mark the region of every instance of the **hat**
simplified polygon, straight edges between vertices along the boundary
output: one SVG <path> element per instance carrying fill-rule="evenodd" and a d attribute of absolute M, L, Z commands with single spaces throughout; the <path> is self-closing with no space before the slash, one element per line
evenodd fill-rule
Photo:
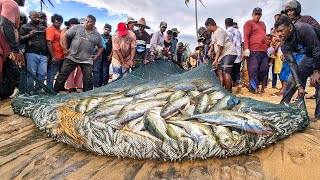
<path fill-rule="evenodd" d="M 39 11 L 41 12 L 38 12 L 38 13 L 41 19 L 42 16 L 43 17 L 47 17 L 47 15 L 43 12 Z"/>
<path fill-rule="evenodd" d="M 128 34 L 128 31 L 125 23 L 121 22 L 118 24 L 118 31 L 119 35 L 120 35 L 124 36 Z"/>
<path fill-rule="evenodd" d="M 104 26 L 105 30 L 107 28 L 111 30 L 112 28 L 113 27 L 109 24 L 107 22 Z"/>
<path fill-rule="evenodd" d="M 150 29 L 150 27 L 146 25 L 146 22 L 144 18 L 143 17 L 135 24 L 137 25 L 144 26 L 146 29 Z"/>
<path fill-rule="evenodd" d="M 131 23 L 136 23 L 138 22 L 133 19 L 135 18 L 129 17 L 127 20 L 126 24 Z"/>
<path fill-rule="evenodd" d="M 183 43 L 181 42 L 179 42 L 178 45 L 178 47 L 183 47 Z"/>
<path fill-rule="evenodd" d="M 262 9 L 258 7 L 256 7 L 255 9 L 254 7 L 253 14 L 256 13 L 262 13 Z"/>
<path fill-rule="evenodd" d="M 201 36 L 206 32 L 207 32 L 207 29 L 204 27 L 200 27 L 198 30 L 198 35 Z"/>
<path fill-rule="evenodd" d="M 160 25 L 160 27 L 164 27 L 163 26 L 167 27 L 167 23 L 165 22 L 161 22 Z"/>
<path fill-rule="evenodd" d="M 173 28 L 171 29 L 173 33 L 175 33 L 179 34 L 181 32 L 177 30 L 179 29 L 175 28 Z"/>
<path fill-rule="evenodd" d="M 69 19 L 70 20 L 64 22 L 65 26 L 70 26 L 72 24 L 80 24 L 79 20 L 76 18 L 73 18 Z"/>
<path fill-rule="evenodd" d="M 173 33 L 173 31 L 171 30 L 167 30 L 166 34 L 167 32 L 167 35 L 172 35 Z"/>

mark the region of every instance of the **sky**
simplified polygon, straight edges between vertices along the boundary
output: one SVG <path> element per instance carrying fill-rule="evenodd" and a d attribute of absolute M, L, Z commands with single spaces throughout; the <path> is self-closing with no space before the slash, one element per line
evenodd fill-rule
<path fill-rule="evenodd" d="M 73 17 L 82 18 L 90 14 L 95 16 L 97 20 L 96 26 L 99 32 L 101 32 L 105 23 L 112 24 L 112 32 L 116 31 L 116 27 L 119 22 L 125 22 L 128 17 L 132 17 L 137 20 L 144 17 L 148 26 L 152 29 L 147 32 L 152 33 L 159 30 L 159 25 L 162 20 L 168 23 L 168 29 L 177 28 L 180 32 L 178 38 L 180 42 L 189 43 L 191 48 L 195 48 L 197 44 L 196 37 L 195 8 L 195 1 L 191 0 L 187 7 L 183 0 L 51 0 L 55 7 L 51 7 L 47 2 L 48 7 L 42 8 L 49 18 L 54 13 L 62 15 L 65 21 Z M 233 18 L 238 24 L 240 32 L 242 32 L 243 24 L 252 18 L 252 10 L 256 7 L 262 8 L 262 14 L 261 21 L 264 21 L 267 27 L 267 34 L 273 26 L 274 22 L 273 16 L 280 12 L 283 5 L 287 0 L 206 0 L 202 0 L 204 7 L 198 2 L 198 27 L 204 26 L 204 23 L 207 18 L 213 18 L 220 27 L 225 28 L 224 23 L 225 18 Z M 302 15 L 312 15 L 316 20 L 320 21 L 320 15 L 315 7 L 320 7 L 320 1 L 312 0 L 300 0 L 302 7 Z M 40 11 L 40 0 L 26 0 L 26 5 L 19 10 L 27 14 L 32 10 Z"/>

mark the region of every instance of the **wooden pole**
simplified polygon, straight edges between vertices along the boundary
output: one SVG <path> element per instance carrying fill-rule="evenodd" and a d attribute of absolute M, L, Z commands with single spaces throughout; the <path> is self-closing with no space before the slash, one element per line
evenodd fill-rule
<path fill-rule="evenodd" d="M 198 32 L 197 34 L 198 28 L 198 19 L 197 6 L 197 1 L 199 0 L 195 0 L 195 11 L 196 25 L 196 35 L 197 39 L 196 43 L 198 40 Z"/>

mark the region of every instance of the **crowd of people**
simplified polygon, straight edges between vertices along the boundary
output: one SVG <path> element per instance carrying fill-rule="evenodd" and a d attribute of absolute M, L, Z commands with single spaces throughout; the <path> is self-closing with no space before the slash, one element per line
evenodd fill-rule
<path fill-rule="evenodd" d="M 35 83 L 32 77 L 28 77 L 28 94 L 38 94 L 42 92 L 41 83 L 45 82 L 47 86 L 57 92 L 64 91 L 74 92 L 78 89 L 85 91 L 108 84 L 112 80 L 118 79 L 124 72 L 133 70 L 158 59 L 171 60 L 181 65 L 187 64 L 186 70 L 204 63 L 210 63 L 220 81 L 227 91 L 232 92 L 232 86 L 247 87 L 250 92 L 260 94 L 265 92 L 265 88 L 268 84 L 268 77 L 269 69 L 272 69 L 272 88 L 276 88 L 278 76 L 282 86 L 279 91 L 270 95 L 275 96 L 283 96 L 281 103 L 288 103 L 297 89 L 299 96 L 305 95 L 306 80 L 310 77 L 311 85 L 315 86 L 315 95 L 309 97 L 317 99 L 315 119 L 320 119 L 319 87 L 320 71 L 320 25 L 313 17 L 301 15 L 301 4 L 296 0 L 291 0 L 285 3 L 282 11 L 274 16 L 275 22 L 274 28 L 267 30 L 265 24 L 260 19 L 262 15 L 262 8 L 254 8 L 252 12 L 252 18 L 243 25 L 243 36 L 238 29 L 238 24 L 231 18 L 225 18 L 225 29 L 217 25 L 214 19 L 208 18 L 203 27 L 198 28 L 198 45 L 194 53 L 189 56 L 185 45 L 178 41 L 179 32 L 177 28 L 168 29 L 167 22 L 160 22 L 159 30 L 150 35 L 145 29 L 150 29 L 144 17 L 137 21 L 130 17 L 124 22 L 120 22 L 115 33 L 111 35 L 112 27 L 109 23 L 104 25 L 103 34 L 99 34 L 95 26 L 96 20 L 95 16 L 89 15 L 81 22 L 76 17 L 64 22 L 62 15 L 54 14 L 51 18 L 51 25 L 48 26 L 46 13 L 31 11 L 28 16 L 30 20 L 13 5 L 14 0 L 1 0 L 1 29 L 0 38 L 7 40 L 7 45 L 1 42 L 0 71 L 0 83 L 3 82 L 2 70 L 3 62 L 13 61 L 20 66 L 24 66 L 40 80 Z M 19 41 L 16 40 L 14 30 L 19 32 Z M 14 10 L 9 11 L 3 7 L 7 6 Z M 66 27 L 61 29 L 63 21 Z"/>

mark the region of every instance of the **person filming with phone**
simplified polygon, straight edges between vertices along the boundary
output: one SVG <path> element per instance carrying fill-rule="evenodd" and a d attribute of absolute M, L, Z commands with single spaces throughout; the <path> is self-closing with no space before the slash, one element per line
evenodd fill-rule
<path fill-rule="evenodd" d="M 43 83 L 47 74 L 48 54 L 47 44 L 46 40 L 45 27 L 40 25 L 40 17 L 39 13 L 35 11 L 31 11 L 29 14 L 30 22 L 26 24 L 22 25 L 19 31 L 19 35 L 20 43 L 24 43 L 26 47 L 25 52 L 25 56 L 27 64 L 27 69 L 32 73 L 37 76 L 39 80 Z M 35 87 L 33 78 L 28 76 L 28 91 L 31 95 L 35 94 L 39 94 L 41 91 L 41 85 L 37 83 Z"/>

